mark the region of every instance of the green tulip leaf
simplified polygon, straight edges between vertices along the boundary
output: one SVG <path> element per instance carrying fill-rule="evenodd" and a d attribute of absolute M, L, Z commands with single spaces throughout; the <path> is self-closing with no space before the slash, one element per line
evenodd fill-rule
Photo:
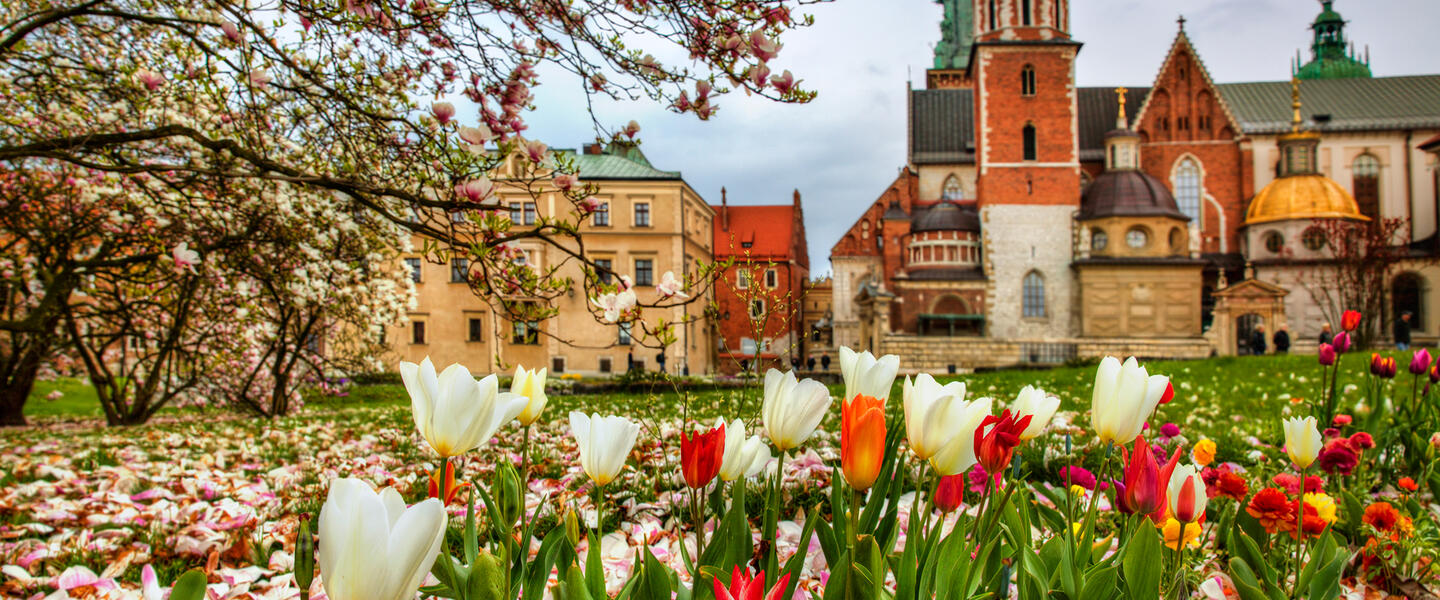
<path fill-rule="evenodd" d="M 197 569 L 191 569 L 180 576 L 176 581 L 172 589 L 170 597 L 173 600 L 202 600 L 205 596 L 208 581 L 205 573 Z"/>
<path fill-rule="evenodd" d="M 1126 589 L 1130 598 L 1136 599 L 1157 597 L 1159 593 L 1161 574 L 1161 562 L 1158 558 L 1164 548 L 1156 528 L 1152 526 L 1146 521 L 1132 527 L 1134 531 L 1126 545 L 1126 554 L 1122 563 L 1122 569 L 1125 579 Z"/>

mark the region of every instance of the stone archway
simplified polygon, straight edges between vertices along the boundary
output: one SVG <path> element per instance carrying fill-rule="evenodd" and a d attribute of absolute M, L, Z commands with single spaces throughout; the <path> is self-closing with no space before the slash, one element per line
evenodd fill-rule
<path fill-rule="evenodd" d="M 1264 317 L 1257 313 L 1252 312 L 1236 316 L 1234 324 L 1236 334 L 1235 353 L 1241 355 L 1258 354 L 1250 343 L 1257 326 L 1264 325 L 1265 321 Z"/>
<path fill-rule="evenodd" d="M 1263 324 L 1267 332 L 1273 331 L 1285 321 L 1285 311 L 1284 298 L 1289 294 L 1289 290 L 1274 284 L 1251 278 L 1214 292 L 1215 303 L 1212 326 L 1207 335 L 1216 353 L 1222 355 L 1234 355 L 1240 352 L 1243 344 L 1247 354 L 1249 350 L 1248 336 L 1255 324 Z M 1241 332 L 1240 318 L 1247 318 L 1247 331 Z"/>

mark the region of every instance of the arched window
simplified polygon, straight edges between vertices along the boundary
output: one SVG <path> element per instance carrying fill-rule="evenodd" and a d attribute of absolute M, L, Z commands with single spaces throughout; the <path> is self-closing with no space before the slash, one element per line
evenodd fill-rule
<path fill-rule="evenodd" d="M 1181 212 L 1191 219 L 1192 227 L 1202 227 L 1201 217 L 1202 191 L 1201 170 L 1199 164 L 1192 158 L 1186 157 L 1179 162 L 1175 169 L 1173 182 L 1176 202 Z"/>
<path fill-rule="evenodd" d="M 964 192 L 959 180 L 955 175 L 950 175 L 946 180 L 943 186 L 942 193 L 942 200 L 953 201 L 960 201 L 964 199 Z"/>
<path fill-rule="evenodd" d="M 1024 277 L 1022 293 L 1023 316 L 1029 318 L 1045 318 L 1045 292 L 1043 279 L 1037 271 L 1032 271 Z"/>
<path fill-rule="evenodd" d="M 1037 151 L 1036 142 L 1036 130 L 1033 124 L 1026 124 L 1022 130 L 1023 150 L 1023 160 L 1030 161 L 1036 160 Z"/>
<path fill-rule="evenodd" d="M 1410 327 L 1414 330 L 1423 330 L 1423 291 L 1424 287 L 1423 280 L 1417 273 L 1407 272 L 1398 275 L 1393 279 L 1391 292 L 1393 305 L 1392 318 L 1399 319 L 1401 315 L 1407 312 L 1411 314 Z"/>
<path fill-rule="evenodd" d="M 1379 184 L 1380 164 L 1378 158 L 1371 154 L 1365 153 L 1356 157 L 1352 164 L 1352 181 L 1353 195 L 1362 214 L 1373 219 L 1379 218 Z"/>
<path fill-rule="evenodd" d="M 1036 93 L 1036 76 L 1034 67 L 1031 65 L 1025 65 L 1021 72 L 1021 90 L 1022 96 L 1034 96 Z"/>

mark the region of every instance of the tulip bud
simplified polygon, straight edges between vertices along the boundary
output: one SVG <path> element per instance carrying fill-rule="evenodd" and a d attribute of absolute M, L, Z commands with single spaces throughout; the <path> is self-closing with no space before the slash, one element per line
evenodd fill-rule
<path fill-rule="evenodd" d="M 1342 331 L 1333 337 L 1331 344 L 1337 355 L 1347 352 L 1351 346 L 1351 340 L 1350 335 L 1346 332 Z"/>
<path fill-rule="evenodd" d="M 1428 375 L 1430 383 L 1435 383 L 1440 382 L 1440 363 L 1432 365 L 1428 372 Z"/>
<path fill-rule="evenodd" d="M 1342 329 L 1346 332 L 1354 331 L 1358 326 L 1361 320 L 1361 313 L 1354 310 L 1345 310 L 1342 315 Z"/>
<path fill-rule="evenodd" d="M 494 492 L 498 516 L 507 529 L 516 523 L 525 509 L 525 496 L 522 483 L 514 467 L 509 463 L 502 463 L 496 470 L 496 484 Z"/>
<path fill-rule="evenodd" d="M 471 571 L 467 580 L 468 593 L 466 597 L 471 600 L 502 600 L 506 595 L 503 589 L 505 578 L 504 566 L 499 558 L 495 556 L 485 549 L 481 549 L 475 561 L 471 566 Z"/>
<path fill-rule="evenodd" d="M 1323 343 L 1319 345 L 1318 358 L 1319 364 L 1323 366 L 1330 366 L 1334 364 L 1336 359 L 1336 352 L 1334 346 L 1327 343 Z"/>
<path fill-rule="evenodd" d="M 961 474 L 945 476 L 941 478 L 936 489 L 934 503 L 944 514 L 948 514 L 958 508 L 962 504 L 964 491 L 968 483 L 968 474 Z"/>
<path fill-rule="evenodd" d="M 565 529 L 565 535 L 572 548 L 578 545 L 580 538 L 580 534 L 578 518 L 573 507 L 566 510 L 563 521 Z"/>
<path fill-rule="evenodd" d="M 309 519 L 302 519 L 297 536 L 295 549 L 293 578 L 302 593 L 308 591 L 313 580 L 314 570 L 314 539 L 311 533 Z"/>
<path fill-rule="evenodd" d="M 1413 353 L 1412 361 L 1409 366 L 1409 370 L 1412 374 L 1417 375 L 1426 374 L 1431 365 L 1431 356 L 1426 349 L 1419 349 Z"/>

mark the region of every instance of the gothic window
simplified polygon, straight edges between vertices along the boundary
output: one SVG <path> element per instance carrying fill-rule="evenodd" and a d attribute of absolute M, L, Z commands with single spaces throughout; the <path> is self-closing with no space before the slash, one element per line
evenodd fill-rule
<path fill-rule="evenodd" d="M 1379 218 L 1379 179 L 1380 165 L 1378 160 L 1373 154 L 1365 153 L 1356 157 L 1352 164 L 1352 183 L 1354 197 L 1362 214 L 1373 219 Z"/>
<path fill-rule="evenodd" d="M 1043 318 L 1045 314 L 1045 299 L 1044 280 L 1038 272 L 1032 271 L 1023 278 L 1022 294 L 1023 316 L 1029 318 Z"/>
<path fill-rule="evenodd" d="M 1023 160 L 1030 161 L 1036 160 L 1037 151 L 1036 142 L 1036 130 L 1033 124 L 1026 124 L 1022 130 L 1023 148 Z"/>
<path fill-rule="evenodd" d="M 1175 170 L 1173 182 L 1177 204 L 1182 213 L 1189 217 L 1193 226 L 1200 227 L 1202 214 L 1201 209 L 1203 192 L 1200 165 L 1192 158 L 1186 157 L 1180 161 Z"/>
<path fill-rule="evenodd" d="M 953 201 L 961 201 L 964 197 L 963 189 L 959 180 L 955 175 L 950 175 L 944 183 L 942 193 L 942 200 Z"/>
<path fill-rule="evenodd" d="M 998 24 L 996 2 L 995 0 L 990 0 L 988 9 L 989 29 L 993 30 L 998 28 Z"/>
<path fill-rule="evenodd" d="M 1021 0 L 1022 18 L 1022 24 L 1029 27 L 1032 23 L 1032 0 Z"/>
<path fill-rule="evenodd" d="M 1022 69 L 1021 76 L 1021 91 L 1023 96 L 1034 96 L 1036 93 L 1036 83 L 1035 70 L 1032 65 L 1027 65 Z"/>

